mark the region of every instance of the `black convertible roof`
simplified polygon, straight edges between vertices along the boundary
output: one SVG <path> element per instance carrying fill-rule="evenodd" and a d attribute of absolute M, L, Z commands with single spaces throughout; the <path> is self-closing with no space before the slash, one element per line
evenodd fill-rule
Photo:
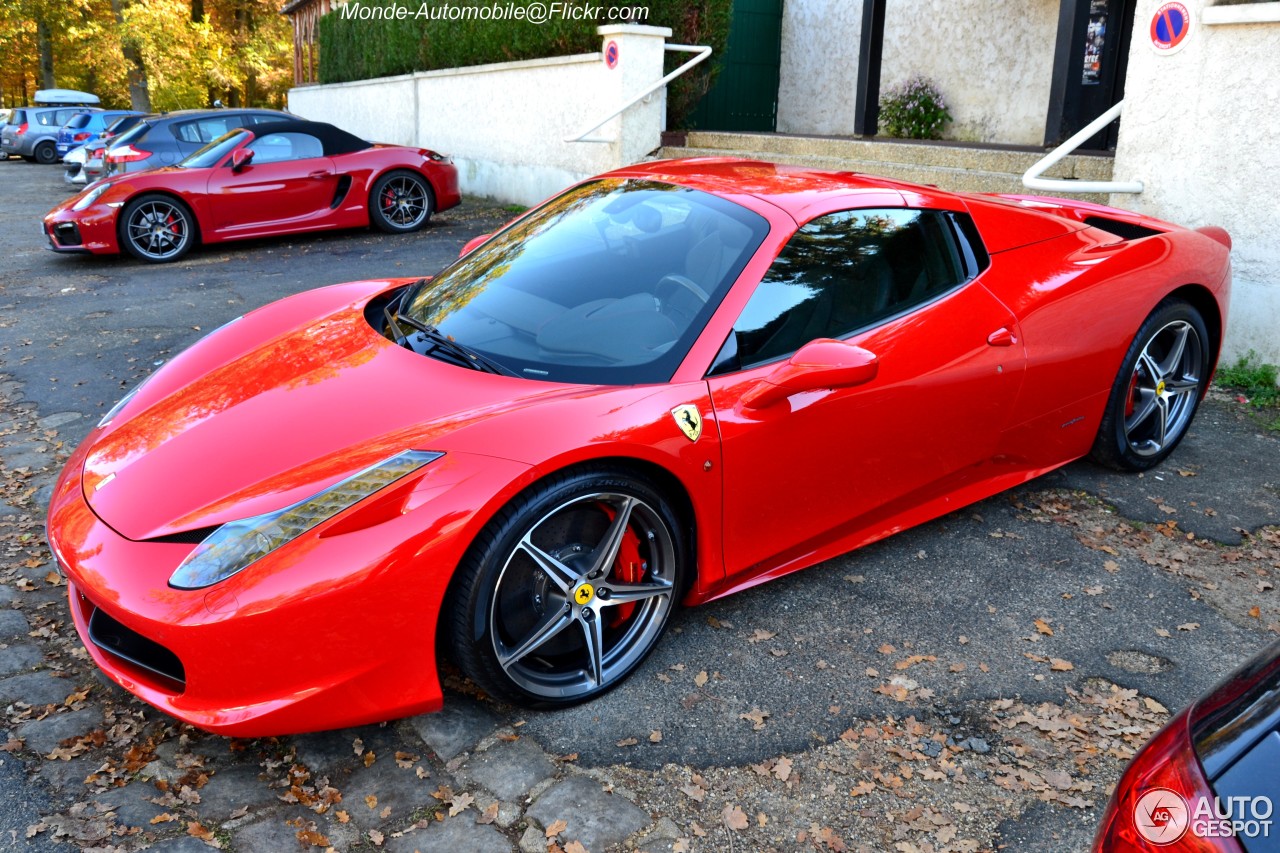
<path fill-rule="evenodd" d="M 275 133 L 304 133 L 319 139 L 323 147 L 324 156 L 349 153 L 366 149 L 372 147 L 372 143 L 363 140 L 337 127 L 327 123 L 296 120 L 283 120 L 275 122 L 263 123 L 247 128 L 258 138 Z"/>

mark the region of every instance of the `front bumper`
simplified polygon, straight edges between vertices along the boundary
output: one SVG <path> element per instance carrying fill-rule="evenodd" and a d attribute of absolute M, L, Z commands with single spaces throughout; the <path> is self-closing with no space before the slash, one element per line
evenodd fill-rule
<path fill-rule="evenodd" d="M 117 221 L 118 209 L 101 203 L 96 203 L 81 211 L 72 210 L 75 199 L 71 198 L 45 216 L 41 227 L 49 243 L 49 248 L 56 252 L 77 253 L 118 254 L 120 250 L 117 235 Z"/>
<path fill-rule="evenodd" d="M 349 517 L 341 515 L 241 572 L 204 590 L 178 590 L 166 584 L 171 572 L 195 546 L 173 541 L 134 541 L 124 538 L 96 516 L 82 494 L 81 469 L 96 433 L 92 433 L 68 463 L 53 493 L 48 520 L 48 541 L 68 584 L 71 616 L 90 656 L 112 681 L 167 714 L 207 730 L 232 736 L 255 737 L 338 728 L 437 710 L 443 703 L 434 654 L 436 621 L 453 568 L 466 548 L 452 499 L 433 509 L 434 497 L 456 492 L 459 500 L 472 499 L 475 477 L 460 473 L 460 461 L 420 477 L 410 496 L 422 498 L 413 509 L 362 529 L 333 529 Z M 492 459 L 505 477 L 526 467 Z"/>

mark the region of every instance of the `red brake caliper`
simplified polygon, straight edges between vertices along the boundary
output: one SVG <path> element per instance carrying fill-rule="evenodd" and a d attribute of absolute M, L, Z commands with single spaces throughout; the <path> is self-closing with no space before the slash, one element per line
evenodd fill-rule
<path fill-rule="evenodd" d="M 1138 372 L 1136 368 L 1129 383 L 1128 396 L 1125 411 L 1125 416 L 1129 417 L 1133 415 L 1136 405 L 1136 398 L 1138 378 Z"/>
<path fill-rule="evenodd" d="M 640 540 L 634 531 L 628 526 L 621 543 L 611 574 L 619 582 L 625 584 L 635 584 L 642 582 L 645 571 L 640 553 Z M 620 625 L 630 618 L 636 608 L 636 602 L 628 602 L 609 609 L 613 611 L 609 624 L 612 628 Z M 616 510 L 605 504 L 600 504 L 601 509 L 608 517 L 611 523 L 616 516 Z"/>

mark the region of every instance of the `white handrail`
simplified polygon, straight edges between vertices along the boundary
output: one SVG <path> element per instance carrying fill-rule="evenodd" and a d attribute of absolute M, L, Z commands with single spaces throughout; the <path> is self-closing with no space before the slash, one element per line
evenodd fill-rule
<path fill-rule="evenodd" d="M 1022 178 L 1023 185 L 1030 189 L 1063 193 L 1141 193 L 1145 189 L 1142 181 L 1085 181 L 1042 178 L 1041 175 L 1068 155 L 1114 120 L 1121 114 L 1124 103 L 1122 99 L 1108 110 L 1045 156 L 1025 172 Z"/>
<path fill-rule="evenodd" d="M 647 98 L 653 93 L 706 59 L 712 52 L 711 46 L 702 46 L 666 44 L 664 50 L 673 52 L 696 53 L 694 57 L 674 70 L 614 111 L 586 129 L 580 135 L 563 138 L 566 143 L 582 142 L 601 143 L 612 143 L 616 139 L 610 138 L 587 136 L 607 122 L 620 115 L 632 106 Z"/>

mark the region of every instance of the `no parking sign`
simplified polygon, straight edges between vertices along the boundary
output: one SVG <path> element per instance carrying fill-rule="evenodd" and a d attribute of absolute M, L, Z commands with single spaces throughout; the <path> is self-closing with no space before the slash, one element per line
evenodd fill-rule
<path fill-rule="evenodd" d="M 1193 19 L 1190 11 L 1182 2 L 1167 2 L 1160 5 L 1151 18 L 1149 30 L 1151 46 L 1156 53 L 1164 55 L 1175 53 L 1184 47 L 1193 26 Z"/>

